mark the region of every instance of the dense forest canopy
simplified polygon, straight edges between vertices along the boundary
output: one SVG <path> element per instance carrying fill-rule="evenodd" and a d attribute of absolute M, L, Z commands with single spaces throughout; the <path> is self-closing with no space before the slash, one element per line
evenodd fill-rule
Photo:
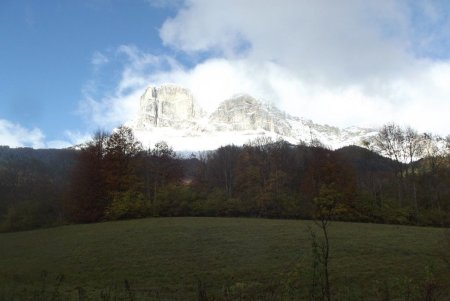
<path fill-rule="evenodd" d="M 0 222 L 2 231 L 21 230 L 67 223 L 89 222 L 144 217 L 171 216 L 239 216 L 313 219 L 317 213 L 317 201 L 325 192 L 337 200 L 335 220 L 444 226 L 450 224 L 450 136 L 446 139 L 428 134 L 419 134 L 411 128 L 404 129 L 394 124 L 387 124 L 372 140 L 364 142 L 366 148 L 350 146 L 335 150 L 327 149 L 319 143 L 294 145 L 282 140 L 276 141 L 262 137 L 242 146 L 228 145 L 212 151 L 181 158 L 163 141 L 145 150 L 129 128 L 122 126 L 111 133 L 97 132 L 93 139 L 78 149 L 46 150 L 0 147 Z"/>

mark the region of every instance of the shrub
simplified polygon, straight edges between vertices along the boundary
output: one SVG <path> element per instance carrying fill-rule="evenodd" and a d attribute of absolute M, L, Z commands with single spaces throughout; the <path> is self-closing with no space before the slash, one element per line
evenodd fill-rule
<path fill-rule="evenodd" d="M 155 215 L 164 216 L 182 216 L 193 215 L 194 209 L 198 204 L 195 203 L 198 198 L 198 193 L 191 188 L 187 186 L 173 185 L 169 185 L 159 190 L 156 196 L 156 200 L 154 202 L 154 208 Z"/>
<path fill-rule="evenodd" d="M 40 203 L 26 202 L 10 207 L 0 223 L 0 231 L 6 232 L 9 231 L 22 231 L 54 225 L 57 221 L 57 210 L 49 202 Z"/>
<path fill-rule="evenodd" d="M 114 220 L 135 218 L 139 218 L 143 217 L 148 216 L 150 212 L 149 207 L 146 203 L 142 194 L 138 193 L 126 192 L 117 195 L 114 197 L 112 203 L 107 208 L 105 214 L 106 219 L 110 220 Z"/>

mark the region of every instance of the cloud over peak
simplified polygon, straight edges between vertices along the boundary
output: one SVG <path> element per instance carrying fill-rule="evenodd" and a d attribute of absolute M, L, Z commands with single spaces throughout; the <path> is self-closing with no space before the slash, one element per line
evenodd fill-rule
<path fill-rule="evenodd" d="M 445 135 L 450 131 L 445 113 L 450 111 L 450 92 L 446 85 L 450 80 L 450 60 L 439 53 L 450 48 L 444 37 L 450 30 L 448 16 L 442 13 L 443 7 L 449 9 L 450 5 L 439 1 L 380 0 L 308 1 L 287 0 L 275 1 L 250 1 L 188 0 L 179 6 L 175 16 L 165 19 L 159 31 L 162 42 L 171 54 L 157 55 L 145 52 L 135 46 L 121 45 L 115 52 L 126 58 L 114 92 L 100 97 L 85 97 L 85 103 L 90 110 L 90 115 L 98 124 L 109 125 L 129 120 L 137 110 L 139 96 L 148 84 L 176 83 L 190 89 L 204 108 L 211 111 L 221 101 L 238 93 L 247 93 L 275 103 L 283 110 L 315 121 L 344 127 L 353 125 L 378 126 L 390 121 L 411 125 L 421 131 L 431 131 Z"/>
<path fill-rule="evenodd" d="M 227 58 L 244 57 L 249 60 L 272 61 L 285 67 L 293 69 L 299 74 L 319 79 L 337 81 L 379 77 L 401 72 L 411 65 L 412 56 L 408 49 L 408 16 L 399 1 L 379 1 L 375 3 L 368 1 L 291 1 L 287 0 L 277 1 L 217 1 L 193 0 L 173 18 L 166 20 L 160 30 L 160 36 L 165 44 L 188 53 L 214 51 Z"/>

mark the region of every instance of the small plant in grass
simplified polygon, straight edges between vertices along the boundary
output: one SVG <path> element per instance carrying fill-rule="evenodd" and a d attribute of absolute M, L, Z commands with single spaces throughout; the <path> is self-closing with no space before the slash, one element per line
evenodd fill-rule
<path fill-rule="evenodd" d="M 201 278 L 197 278 L 197 300 L 200 301 L 207 301 L 209 300 L 207 296 L 206 290 L 204 284 L 200 279 Z"/>
<path fill-rule="evenodd" d="M 313 269 L 312 274 L 311 292 L 310 292 L 312 300 L 323 300 L 330 301 L 332 298 L 331 291 L 330 272 L 329 274 L 330 254 L 329 227 L 332 220 L 335 218 L 338 211 L 338 206 L 342 197 L 340 193 L 332 187 L 334 185 L 323 185 L 320 189 L 319 196 L 314 199 L 314 203 L 316 207 L 315 214 L 315 225 L 319 228 L 320 238 L 312 228 L 310 228 L 311 241 L 312 245 L 312 265 Z"/>
<path fill-rule="evenodd" d="M 64 280 L 64 275 L 60 274 L 56 276 L 55 280 L 50 280 L 47 271 L 42 271 L 40 276 L 41 282 L 38 287 L 33 288 L 29 288 L 20 284 L 20 279 L 14 276 L 15 280 L 15 285 L 10 288 L 11 289 L 5 290 L 0 288 L 0 301 L 19 301 L 23 300 L 36 301 L 59 301 L 66 300 L 60 292 L 60 288 Z"/>
<path fill-rule="evenodd" d="M 445 263 L 449 272 L 450 272 L 450 228 L 444 230 L 443 235 L 442 243 L 438 251 L 438 255 L 441 260 Z"/>

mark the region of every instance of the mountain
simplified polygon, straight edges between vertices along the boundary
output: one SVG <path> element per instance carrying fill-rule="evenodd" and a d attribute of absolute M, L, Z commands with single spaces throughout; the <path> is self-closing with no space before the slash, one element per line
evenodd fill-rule
<path fill-rule="evenodd" d="M 263 102 L 247 94 L 241 94 L 225 100 L 211 113 L 207 114 L 196 101 L 194 96 L 188 89 L 175 85 L 163 85 L 159 87 L 149 86 L 141 97 L 139 113 L 136 119 L 127 123 L 133 130 L 137 138 L 146 146 L 150 146 L 160 141 L 165 141 L 177 151 L 195 151 L 216 149 L 221 146 L 229 144 L 241 145 L 260 137 L 268 137 L 274 140 L 283 139 L 293 144 L 304 143 L 319 143 L 330 148 L 335 149 L 349 145 L 360 145 L 362 140 L 376 134 L 376 130 L 366 128 L 352 127 L 341 129 L 333 126 L 316 124 L 310 120 L 290 115 L 280 110 L 271 104 Z"/>
<path fill-rule="evenodd" d="M 142 96 L 140 100 L 139 117 L 135 126 L 135 129 L 140 130 L 145 130 L 151 128 L 160 128 L 169 127 L 179 129 L 193 125 L 198 119 L 203 117 L 205 115 L 196 103 L 191 93 L 186 89 L 178 86 L 170 85 L 165 85 L 160 87 L 148 87 Z"/>

